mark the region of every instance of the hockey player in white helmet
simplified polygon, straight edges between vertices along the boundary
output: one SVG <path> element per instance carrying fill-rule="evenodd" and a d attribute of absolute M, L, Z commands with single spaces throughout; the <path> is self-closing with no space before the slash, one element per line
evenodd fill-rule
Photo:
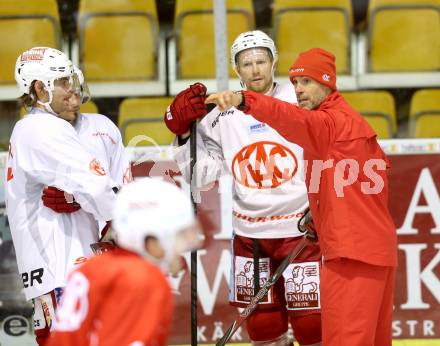
<path fill-rule="evenodd" d="M 195 250 L 201 245 L 200 238 L 201 228 L 195 217 L 190 199 L 174 184 L 151 178 L 143 178 L 122 187 L 118 194 L 114 212 L 113 224 L 119 248 L 92 259 L 71 273 L 61 304 L 49 346 L 61 345 L 66 346 L 91 345 L 166 345 L 172 319 L 173 301 L 172 291 L 164 274 L 170 272 L 176 273 L 180 268 L 180 256 L 183 252 Z"/>
<path fill-rule="evenodd" d="M 271 60 L 270 69 L 271 67 L 270 81 L 269 85 L 263 83 L 264 87 L 273 86 L 274 79 L 274 75 L 278 58 L 278 54 L 273 40 L 263 32 L 256 29 L 255 31 L 245 32 L 239 35 L 232 44 L 230 51 L 230 61 L 233 68 L 241 82 L 242 86 L 251 89 L 257 89 L 259 88 L 251 85 L 242 79 L 243 78 L 238 70 L 238 54 L 246 50 L 253 48 L 266 48 L 266 52 L 270 54 Z M 251 55 L 254 56 L 265 55 L 258 50 L 254 50 Z M 266 94 L 270 89 L 268 90 L 263 90 Z"/>
<path fill-rule="evenodd" d="M 20 275 L 23 281 L 25 297 L 34 302 L 34 329 L 38 344 L 43 345 L 49 335 L 56 304 L 65 283 L 67 273 L 76 265 L 83 262 L 91 255 L 90 243 L 96 242 L 100 234 L 97 220 L 110 221 L 115 195 L 112 189 L 112 182 L 106 170 L 95 156 L 85 149 L 72 125 L 61 116 L 69 107 L 70 98 L 78 91 L 80 86 L 71 62 L 64 53 L 50 47 L 35 47 L 24 52 L 18 57 L 15 68 L 15 76 L 18 86 L 23 93 L 20 100 L 27 108 L 29 113 L 15 124 L 10 140 L 5 189 L 7 212 Z M 46 207 L 41 199 L 43 190 L 47 186 L 51 186 L 63 191 L 63 199 L 67 201 L 68 210 L 64 212 Z"/>
<path fill-rule="evenodd" d="M 206 90 L 203 84 L 197 83 L 178 94 L 164 116 L 167 127 L 177 135 L 176 160 L 186 180 L 190 181 L 189 166 L 189 125 L 194 121 L 201 118 L 197 128 L 197 185 L 201 188 L 208 186 L 223 174 L 230 174 L 233 178 L 233 227 L 230 293 L 230 303 L 235 306 L 246 307 L 252 296 L 271 275 L 292 248 L 300 241 L 302 234 L 297 229 L 298 221 L 308 206 L 308 201 L 304 173 L 303 149 L 297 145 L 284 139 L 277 131 L 249 116 L 241 116 L 241 111 L 234 107 L 222 113 L 217 107 L 206 115 L 207 111 L 204 103 Z M 301 345 L 321 345 L 321 330 L 319 292 L 311 299 L 311 295 L 302 295 L 309 298 L 297 305 L 291 297 L 299 292 L 293 291 L 291 285 L 286 284 L 292 273 L 291 263 L 281 278 L 246 321 L 246 328 L 253 345 L 264 345 L 283 346 L 290 343 L 287 333 L 289 321 L 292 327 L 295 338 Z M 243 33 L 238 36 L 231 47 L 231 63 L 244 88 L 296 104 L 295 90 L 290 83 L 282 86 L 273 81 L 277 58 L 277 51 L 272 39 L 262 31 L 257 30 Z M 318 288 L 321 256 L 319 244 L 309 244 L 297 259 L 295 264 L 313 270 Z M 253 260 L 253 284 L 244 288 L 240 279 L 245 265 Z"/>
<path fill-rule="evenodd" d="M 44 47 L 35 47 L 22 53 L 17 59 L 15 69 L 15 78 L 19 88 L 23 95 L 21 99 L 25 106 L 29 108 L 34 107 L 39 107 L 53 114 L 58 114 L 66 108 L 66 101 L 70 95 L 74 90 L 79 88 L 79 82 L 77 77 L 73 72 L 73 65 L 66 55 L 60 51 L 52 48 Z"/>
<path fill-rule="evenodd" d="M 121 133 L 117 127 L 109 118 L 102 114 L 86 113 L 80 113 L 80 105 L 88 102 L 91 98 L 90 92 L 82 72 L 78 67 L 74 65 L 74 73 L 79 82 L 79 87 L 69 99 L 68 109 L 60 114 L 60 117 L 70 122 L 78 134 L 80 142 L 85 149 L 98 160 L 111 179 L 113 188 L 117 190 L 124 184 L 132 180 L 130 164 L 126 154 L 122 139 Z M 76 203 L 73 204 L 64 198 L 64 192 L 51 186 L 44 189 L 42 199 L 45 206 L 51 208 L 55 211 L 62 212 L 76 211 L 81 207 Z M 106 224 L 101 223 L 100 227 L 101 231 L 101 238 L 107 235 L 108 228 Z"/>

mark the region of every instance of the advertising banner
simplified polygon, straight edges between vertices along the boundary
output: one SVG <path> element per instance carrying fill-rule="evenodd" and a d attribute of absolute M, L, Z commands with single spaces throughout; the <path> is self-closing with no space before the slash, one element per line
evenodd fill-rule
<path fill-rule="evenodd" d="M 391 160 L 389 206 L 398 233 L 398 267 L 396 280 L 393 325 L 393 336 L 397 345 L 429 345 L 422 342 L 435 342 L 430 345 L 440 344 L 440 140 L 391 140 L 380 142 Z M 239 313 L 238 309 L 228 304 L 231 259 L 230 242 L 232 231 L 232 177 L 223 175 L 213 186 L 201 193 L 198 213 L 207 231 L 206 247 L 197 252 L 198 342 L 212 344 L 227 330 Z M 31 308 L 24 300 L 16 267 L 13 248 L 8 231 L 6 215 L 2 213 L 0 221 L 1 240 L 0 245 L 0 324 L 0 343 L 6 340 L 12 345 L 32 344 L 30 322 Z M 151 176 L 174 181 L 189 193 L 189 185 L 184 182 L 169 148 L 150 148 L 128 148 L 132 160 L 134 177 Z M 170 344 L 190 344 L 190 299 L 191 295 L 189 270 L 185 270 L 175 277 L 169 277 L 175 300 L 175 311 Z M 245 329 L 239 329 L 230 342 L 245 343 L 249 341 Z M 4 174 L 4 162 L 6 155 L 0 155 L 0 174 Z M 190 268 L 190 253 L 185 256 L 187 267 Z M 0 202 L 3 202 L 3 185 L 0 189 Z M 15 343 L 9 340 L 22 341 Z"/>
<path fill-rule="evenodd" d="M 398 339 L 440 339 L 440 196 L 440 154 L 436 145 L 421 142 L 387 141 L 381 144 L 387 152 L 391 161 L 389 203 L 392 216 L 397 228 L 398 238 L 398 266 L 396 282 L 393 328 L 393 338 Z M 199 206 L 199 214 L 204 224 L 209 229 L 208 246 L 198 252 L 198 341 L 202 343 L 212 343 L 224 333 L 237 317 L 238 309 L 228 305 L 231 258 L 229 241 L 232 230 L 230 214 L 232 209 L 231 179 L 223 176 L 217 184 L 201 194 L 201 202 Z M 170 342 L 174 344 L 190 344 L 190 274 L 186 272 L 170 279 L 175 291 L 176 311 L 173 331 Z M 159 176 L 174 180 L 185 189 L 189 189 L 188 185 L 184 183 L 176 165 L 171 161 L 146 161 L 133 166 L 134 176 Z M 239 330 L 232 339 L 235 343 L 248 341 L 245 330 Z M 189 268 L 190 260 L 189 254 L 185 259 Z"/>

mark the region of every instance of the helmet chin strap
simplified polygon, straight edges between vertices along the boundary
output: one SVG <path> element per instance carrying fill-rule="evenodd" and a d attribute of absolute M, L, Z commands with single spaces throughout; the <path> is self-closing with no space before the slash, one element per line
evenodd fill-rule
<path fill-rule="evenodd" d="M 49 97 L 49 98 L 48 102 L 41 102 L 40 100 L 36 100 L 39 105 L 42 105 L 47 112 L 52 114 L 58 117 L 59 115 L 54 111 L 50 105 L 53 99 L 53 96 L 51 88 L 50 88 L 45 85 L 45 89 L 47 90 Z"/>

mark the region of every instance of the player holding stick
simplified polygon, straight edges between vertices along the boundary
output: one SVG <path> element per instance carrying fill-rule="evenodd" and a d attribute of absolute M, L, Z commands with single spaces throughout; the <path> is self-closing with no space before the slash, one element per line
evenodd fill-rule
<path fill-rule="evenodd" d="M 292 66 L 288 75 L 295 87 L 299 103 L 299 107 L 250 91 L 236 93 L 229 91 L 213 94 L 206 99 L 206 103 L 215 103 L 224 112 L 231 107 L 236 107 L 275 128 L 283 137 L 302 146 L 309 168 L 306 180 L 311 208 L 324 257 L 321 285 L 322 301 L 323 342 L 325 346 L 359 345 L 391 346 L 392 342 L 392 319 L 394 283 L 397 260 L 397 243 L 396 230 L 388 209 L 388 183 L 387 179 L 388 159 L 378 144 L 375 133 L 362 116 L 351 108 L 336 89 L 335 56 L 329 52 L 316 48 L 300 54 Z"/>
<path fill-rule="evenodd" d="M 202 187 L 211 184 L 222 174 L 231 174 L 233 178 L 233 228 L 230 294 L 230 304 L 244 308 L 300 240 L 302 234 L 297 229 L 298 221 L 308 206 L 303 170 L 303 151 L 301 147 L 286 140 L 272 128 L 254 118 L 242 116 L 240 110 L 233 108 L 225 112 L 215 107 L 208 115 L 204 103 L 206 88 L 198 83 L 181 92 L 175 99 L 165 115 L 165 121 L 169 129 L 177 135 L 180 146 L 177 150 L 176 159 L 186 180 L 190 180 L 188 165 L 190 140 L 185 143 L 190 122 L 203 117 L 198 125 L 197 136 L 198 157 L 197 168 L 197 186 Z M 292 325 L 295 338 L 301 345 L 321 345 L 321 328 L 319 294 L 320 250 L 316 243 L 310 243 L 286 270 L 283 276 L 259 303 L 257 308 L 246 321 L 246 328 L 253 345 L 287 345 L 291 342 L 287 336 L 288 322 Z M 274 82 L 273 76 L 277 60 L 277 52 L 273 41 L 262 31 L 253 31 L 240 34 L 231 46 L 231 63 L 246 89 L 290 102 L 297 102 L 291 85 L 282 86 Z M 298 292 L 293 285 L 288 285 L 287 280 L 293 280 L 292 269 L 295 264 L 309 274 L 307 280 L 313 281 L 313 294 L 300 305 L 294 302 L 295 297 L 309 291 L 309 286 Z"/>

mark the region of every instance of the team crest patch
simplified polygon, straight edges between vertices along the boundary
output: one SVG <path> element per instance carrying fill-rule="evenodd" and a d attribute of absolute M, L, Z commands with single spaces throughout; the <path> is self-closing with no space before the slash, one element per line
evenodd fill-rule
<path fill-rule="evenodd" d="M 285 290 L 287 309 L 292 310 L 319 309 L 320 307 L 320 292 L 319 288 L 320 286 L 319 273 L 320 271 L 319 262 L 305 262 L 301 263 L 296 263 L 290 264 L 283 274 L 285 282 Z"/>
<path fill-rule="evenodd" d="M 90 171 L 95 174 L 99 176 L 103 176 L 106 174 L 104 169 L 101 165 L 98 160 L 94 159 L 90 162 L 89 167 Z"/>
<path fill-rule="evenodd" d="M 256 293 L 254 290 L 254 262 L 252 258 L 236 256 L 234 270 L 234 279 L 235 285 L 234 284 L 235 302 L 244 303 L 249 303 L 252 298 Z M 260 277 L 259 279 L 260 287 L 265 284 L 270 276 L 269 258 L 259 258 L 259 272 Z M 259 304 L 264 303 L 273 303 L 272 290 L 268 290 L 270 291 L 260 300 Z"/>

